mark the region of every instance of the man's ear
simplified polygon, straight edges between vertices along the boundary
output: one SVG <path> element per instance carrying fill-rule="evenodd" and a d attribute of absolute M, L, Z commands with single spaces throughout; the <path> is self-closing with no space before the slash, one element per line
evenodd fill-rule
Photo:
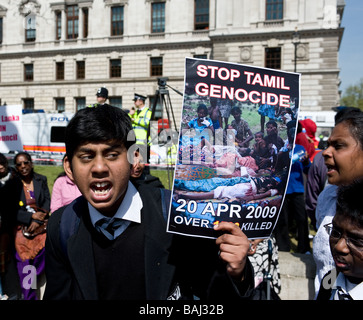
<path fill-rule="evenodd" d="M 133 173 L 133 171 L 136 167 L 140 161 L 140 152 L 137 150 L 135 150 L 133 156 L 131 166 L 131 173 Z"/>
<path fill-rule="evenodd" d="M 133 162 L 134 164 L 140 162 L 140 159 L 141 155 L 139 150 L 138 149 L 134 151 L 134 155 Z"/>
<path fill-rule="evenodd" d="M 71 163 L 68 158 L 66 155 L 63 161 L 63 167 L 66 174 L 71 180 L 72 181 L 74 182 L 73 174 L 72 169 Z"/>

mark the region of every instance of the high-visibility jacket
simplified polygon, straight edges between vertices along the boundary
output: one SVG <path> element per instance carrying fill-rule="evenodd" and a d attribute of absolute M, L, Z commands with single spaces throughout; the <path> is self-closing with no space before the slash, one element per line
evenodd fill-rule
<path fill-rule="evenodd" d="M 86 107 L 96 107 L 104 105 L 99 103 L 93 103 L 95 104 L 91 104 Z"/>
<path fill-rule="evenodd" d="M 152 114 L 148 107 L 144 107 L 138 115 L 136 111 L 133 115 L 128 114 L 133 121 L 132 124 L 135 133 L 136 139 L 136 143 L 144 145 L 147 141 L 147 135 L 149 127 Z"/>
<path fill-rule="evenodd" d="M 177 146 L 176 144 L 172 144 L 172 146 L 167 148 L 167 164 L 174 164 L 176 163 L 177 153 L 178 151 Z"/>

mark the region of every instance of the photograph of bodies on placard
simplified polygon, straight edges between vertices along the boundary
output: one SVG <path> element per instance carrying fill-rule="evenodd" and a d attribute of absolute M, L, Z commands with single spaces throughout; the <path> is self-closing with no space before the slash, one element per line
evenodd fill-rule
<path fill-rule="evenodd" d="M 295 135 L 298 105 L 298 98 L 291 98 L 286 108 L 273 103 L 275 98 L 271 98 L 271 104 L 263 103 L 255 103 L 248 100 L 210 97 L 206 95 L 202 96 L 196 92 L 195 82 L 187 76 L 184 97 L 177 163 L 175 172 L 172 204 L 178 216 L 172 217 L 179 230 L 191 227 L 213 228 L 214 224 L 224 221 L 234 222 L 238 220 L 242 230 L 253 237 L 253 230 L 262 226 L 247 220 L 243 223 L 244 219 L 254 208 L 260 210 L 262 214 L 271 216 L 276 215 L 280 208 L 289 172 Z"/>

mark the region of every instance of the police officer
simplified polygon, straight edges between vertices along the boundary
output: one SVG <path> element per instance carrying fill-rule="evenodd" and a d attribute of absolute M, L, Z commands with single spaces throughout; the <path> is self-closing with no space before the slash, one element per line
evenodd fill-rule
<path fill-rule="evenodd" d="M 136 136 L 136 143 L 138 144 L 145 145 L 147 142 L 147 135 L 151 119 L 152 113 L 149 109 L 145 104 L 146 97 L 139 94 L 135 93 L 133 99 L 135 107 L 130 110 L 129 115 L 131 119 L 133 128 Z"/>
<path fill-rule="evenodd" d="M 105 104 L 108 98 L 108 90 L 104 87 L 100 87 L 97 91 L 96 95 L 97 99 L 97 103 L 87 106 L 89 107 L 97 107 L 97 106 Z"/>
<path fill-rule="evenodd" d="M 133 128 L 136 138 L 136 144 L 146 146 L 146 152 L 147 150 L 146 158 L 146 162 L 148 162 L 150 155 L 150 144 L 149 146 L 150 136 L 148 139 L 148 134 L 150 122 L 152 114 L 151 110 L 145 105 L 145 100 L 148 98 L 144 96 L 136 93 L 135 92 L 133 101 L 135 107 L 131 108 L 129 115 L 131 119 Z M 145 167 L 145 173 L 149 174 L 149 167 Z"/>

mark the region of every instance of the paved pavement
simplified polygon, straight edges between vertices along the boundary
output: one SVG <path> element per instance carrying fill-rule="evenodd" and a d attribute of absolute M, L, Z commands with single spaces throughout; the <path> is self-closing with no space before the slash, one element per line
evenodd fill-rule
<path fill-rule="evenodd" d="M 316 266 L 312 254 L 303 254 L 283 252 L 279 252 L 279 262 L 281 281 L 281 291 L 279 295 L 282 300 L 313 300 L 315 294 L 314 285 L 314 281 Z"/>

